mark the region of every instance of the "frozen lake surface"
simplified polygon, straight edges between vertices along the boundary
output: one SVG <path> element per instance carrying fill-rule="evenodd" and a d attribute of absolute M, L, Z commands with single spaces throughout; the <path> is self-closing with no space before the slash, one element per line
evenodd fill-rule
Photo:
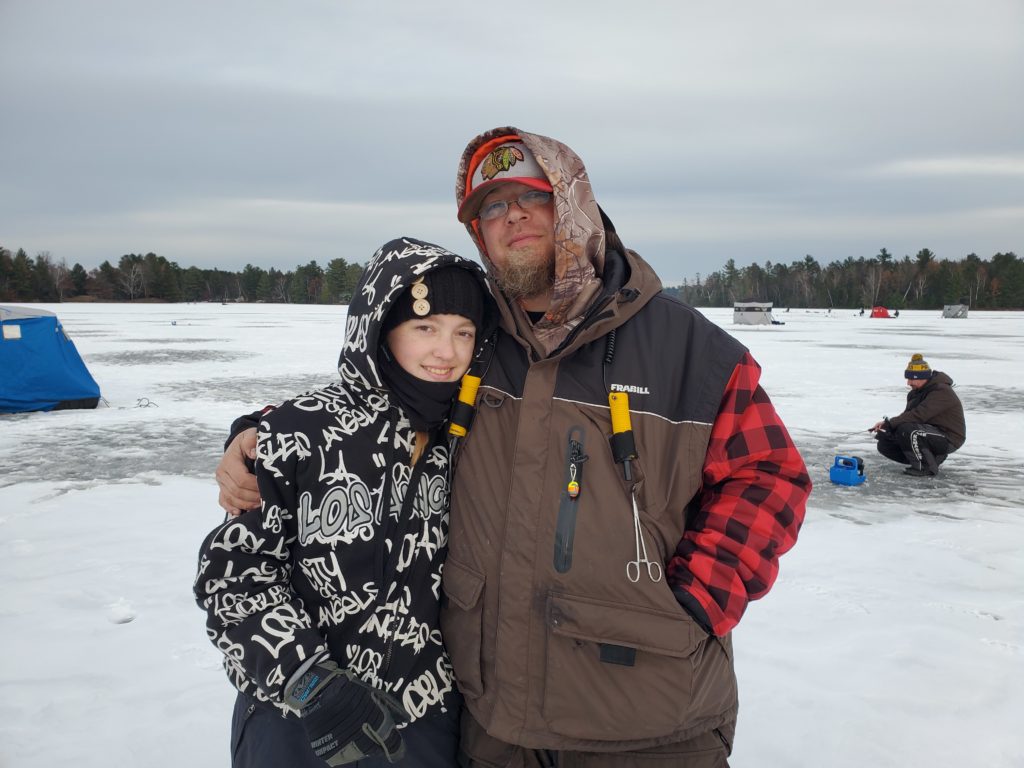
<path fill-rule="evenodd" d="M 1024 314 L 973 312 L 968 320 L 947 320 L 935 312 L 903 312 L 898 319 L 876 320 L 849 311 L 775 311 L 782 326 L 732 326 L 730 309 L 705 312 L 747 345 L 764 368 L 763 383 L 789 427 L 816 481 L 807 519 L 795 549 L 783 558 L 779 580 L 765 600 L 752 604 L 734 635 L 742 704 L 733 768 L 976 766 L 1015 768 L 1024 765 L 1024 555 Z M 90 411 L 0 416 L 0 612 L 4 636 L 0 673 L 0 767 L 227 765 L 232 693 L 190 593 L 198 544 L 221 518 L 212 475 L 228 424 L 238 414 L 333 380 L 344 327 L 344 308 L 270 305 L 65 305 L 41 305 L 57 312 L 98 382 L 109 406 Z M 947 461 L 938 479 L 909 479 L 879 456 L 865 428 L 902 410 L 905 394 L 902 372 L 913 351 L 953 378 L 967 415 L 968 443 Z M 827 471 L 837 453 L 865 458 L 868 481 L 852 488 L 830 484 Z"/>

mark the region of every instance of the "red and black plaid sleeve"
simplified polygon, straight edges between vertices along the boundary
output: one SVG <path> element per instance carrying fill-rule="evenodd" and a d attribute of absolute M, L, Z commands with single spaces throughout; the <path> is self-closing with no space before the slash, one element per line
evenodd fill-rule
<path fill-rule="evenodd" d="M 703 484 L 698 506 L 667 568 L 669 582 L 684 605 L 693 609 L 695 601 L 706 615 L 709 628 L 720 637 L 737 625 L 749 602 L 765 595 L 777 578 L 779 557 L 794 545 L 812 485 L 804 463 L 768 397 L 759 384 L 760 367 L 747 352 L 732 373 L 713 427 L 703 469 Z"/>

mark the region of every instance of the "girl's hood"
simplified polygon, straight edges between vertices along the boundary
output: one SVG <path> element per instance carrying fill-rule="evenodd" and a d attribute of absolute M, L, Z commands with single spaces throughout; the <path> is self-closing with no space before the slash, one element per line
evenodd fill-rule
<path fill-rule="evenodd" d="M 383 321 L 396 300 L 418 277 L 435 269 L 451 266 L 459 266 L 471 272 L 478 281 L 484 294 L 484 328 L 478 343 L 482 343 L 496 323 L 496 312 L 488 288 L 485 273 L 479 265 L 437 245 L 408 237 L 402 237 L 387 242 L 370 259 L 360 279 L 348 309 L 345 338 L 338 365 L 339 373 L 347 384 L 363 389 L 384 389 L 379 370 L 377 355 L 380 346 Z"/>

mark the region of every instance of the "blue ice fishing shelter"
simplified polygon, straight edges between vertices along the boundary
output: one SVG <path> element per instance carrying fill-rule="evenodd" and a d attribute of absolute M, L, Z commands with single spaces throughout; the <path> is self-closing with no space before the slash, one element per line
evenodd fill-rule
<path fill-rule="evenodd" d="M 99 388 L 55 314 L 44 310 L 14 306 L 0 306 L 0 413 L 55 410 L 71 408 L 96 408 L 100 395 Z"/>

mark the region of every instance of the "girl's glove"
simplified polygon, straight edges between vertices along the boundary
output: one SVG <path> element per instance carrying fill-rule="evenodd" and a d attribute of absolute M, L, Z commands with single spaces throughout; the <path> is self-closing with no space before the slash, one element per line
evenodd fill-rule
<path fill-rule="evenodd" d="M 367 685 L 347 670 L 340 669 L 334 661 L 326 660 L 315 664 L 292 685 L 286 694 L 286 703 L 300 710 L 302 722 L 314 753 L 330 766 L 342 766 L 370 756 L 382 754 L 393 764 L 404 756 L 404 746 L 395 721 L 403 722 L 407 719 L 401 705 L 387 694 Z"/>

